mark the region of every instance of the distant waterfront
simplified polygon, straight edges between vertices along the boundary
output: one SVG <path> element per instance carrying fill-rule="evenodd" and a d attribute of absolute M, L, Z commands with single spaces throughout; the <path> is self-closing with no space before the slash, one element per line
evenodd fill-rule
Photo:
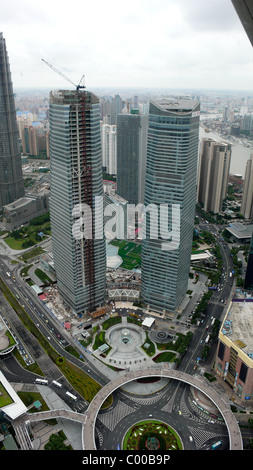
<path fill-rule="evenodd" d="M 247 161 L 250 157 L 251 153 L 253 153 L 253 149 L 242 145 L 238 143 L 234 143 L 232 146 L 232 152 L 230 170 L 230 174 L 240 174 L 244 179 L 246 164 Z M 206 137 L 212 138 L 218 141 L 224 141 L 230 143 L 232 143 L 222 136 L 213 132 L 207 132 L 200 126 L 199 139 Z"/>

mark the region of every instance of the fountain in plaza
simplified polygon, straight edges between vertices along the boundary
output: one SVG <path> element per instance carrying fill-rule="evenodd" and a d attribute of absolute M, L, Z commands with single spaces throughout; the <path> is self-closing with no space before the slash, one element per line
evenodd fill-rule
<path fill-rule="evenodd" d="M 121 332 L 121 340 L 123 344 L 127 344 L 131 341 L 132 337 L 131 338 L 130 330 L 128 328 L 124 328 Z"/>
<path fill-rule="evenodd" d="M 100 360 L 109 366 L 113 366 L 117 370 L 140 370 L 143 368 L 155 367 L 156 366 L 151 356 L 148 355 L 148 351 L 150 344 L 147 338 L 147 331 L 142 328 L 141 326 L 134 323 L 127 322 L 126 318 L 122 318 L 122 323 L 117 323 L 106 330 L 105 335 L 105 343 L 111 347 L 107 355 L 100 356 Z M 154 393 L 164 387 L 169 380 L 165 378 L 156 378 L 155 381 L 152 377 L 152 380 L 143 382 L 137 381 L 130 382 L 124 385 L 124 390 L 135 394 L 136 386 L 140 394 Z"/>
<path fill-rule="evenodd" d="M 108 344 L 111 346 L 111 350 L 107 356 L 107 360 L 123 368 L 129 367 L 129 365 L 136 364 L 148 359 L 146 354 L 141 347 L 145 342 L 146 338 L 146 334 L 138 325 L 132 324 L 127 325 L 121 324 L 116 324 L 107 330 L 105 338 Z"/>

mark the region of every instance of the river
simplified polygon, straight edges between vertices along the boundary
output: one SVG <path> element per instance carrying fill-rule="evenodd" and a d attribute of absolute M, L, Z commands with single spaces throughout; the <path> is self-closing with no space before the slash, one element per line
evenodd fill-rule
<path fill-rule="evenodd" d="M 244 178 L 245 174 L 246 164 L 247 160 L 249 159 L 251 154 L 253 154 L 253 149 L 242 145 L 238 143 L 233 143 L 232 146 L 231 160 L 230 169 L 230 174 L 240 174 Z M 205 137 L 213 138 L 218 141 L 223 141 L 231 143 L 223 137 L 213 132 L 206 132 L 203 127 L 200 126 L 199 136 L 200 140 Z"/>

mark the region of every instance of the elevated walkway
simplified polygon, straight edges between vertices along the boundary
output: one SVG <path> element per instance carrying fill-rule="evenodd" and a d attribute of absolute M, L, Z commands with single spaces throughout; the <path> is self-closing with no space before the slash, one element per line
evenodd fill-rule
<path fill-rule="evenodd" d="M 174 370 L 169 370 L 163 366 L 160 368 L 152 368 L 144 370 L 132 371 L 105 385 L 92 400 L 86 412 L 87 419 L 85 427 L 83 429 L 83 448 L 86 450 L 96 450 L 95 439 L 95 424 L 98 412 L 103 402 L 112 392 L 126 383 L 140 378 L 154 376 L 171 378 L 180 381 L 184 382 L 196 388 L 208 396 L 208 397 L 216 406 L 220 412 L 226 424 L 229 436 L 230 450 L 242 450 L 243 446 L 241 434 L 237 421 L 232 412 L 228 403 L 225 402 L 213 388 L 209 385 L 200 377 L 192 376 L 180 371 Z"/>
<path fill-rule="evenodd" d="M 183 372 L 166 368 L 163 365 L 159 368 L 153 368 L 129 372 L 106 384 L 95 396 L 84 414 L 65 409 L 58 409 L 35 413 L 27 413 L 15 421 L 14 426 L 17 433 L 20 437 L 20 444 L 22 449 L 27 450 L 31 450 L 32 446 L 28 433 L 25 431 L 27 426 L 32 422 L 57 418 L 72 420 L 82 424 L 82 447 L 86 450 L 96 450 L 95 439 L 95 424 L 100 407 L 106 398 L 116 389 L 127 383 L 137 379 L 151 376 L 169 378 L 184 382 L 196 388 L 208 397 L 215 405 L 218 409 L 224 420 L 228 430 L 230 450 L 243 450 L 242 439 L 239 426 L 235 417 L 231 410 L 229 403 L 226 403 L 216 390 L 204 381 L 203 378 L 189 375 Z"/>

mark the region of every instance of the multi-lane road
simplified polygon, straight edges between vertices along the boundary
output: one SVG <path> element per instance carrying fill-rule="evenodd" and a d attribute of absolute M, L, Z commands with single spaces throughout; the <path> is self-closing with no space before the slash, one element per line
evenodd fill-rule
<path fill-rule="evenodd" d="M 194 406 L 190 388 L 187 384 L 178 382 L 173 380 L 169 380 L 167 385 L 162 388 L 155 393 L 148 395 L 140 395 L 128 393 L 121 389 L 114 392 L 114 399 L 110 409 L 102 411 L 99 413 L 96 423 L 96 445 L 98 449 L 109 450 L 116 450 L 119 444 L 122 449 L 122 443 L 127 430 L 137 423 L 144 420 L 157 420 L 167 423 L 177 432 L 181 439 L 184 449 L 209 449 L 213 443 L 222 440 L 222 449 L 229 449 L 229 440 L 226 425 L 216 417 L 215 418 L 200 411 Z"/>
<path fill-rule="evenodd" d="M 172 419 L 180 432 L 182 426 L 188 426 L 198 435 L 198 429 L 203 430 L 199 434 L 199 443 L 196 445 L 196 438 L 191 442 L 186 442 L 189 448 L 203 448 L 206 442 L 212 442 L 219 435 L 223 435 L 224 447 L 228 442 L 226 430 L 217 422 L 212 423 L 213 436 L 209 435 L 210 423 L 205 418 L 201 418 L 192 407 L 189 398 L 189 387 L 183 384 L 176 384 L 172 380 L 164 392 L 158 395 L 157 401 L 146 401 L 144 405 L 126 396 L 122 397 L 121 392 L 116 392 L 114 396 L 113 409 L 101 414 L 97 427 L 97 443 L 99 448 L 115 449 L 127 428 L 135 421 L 147 417 L 153 417 L 159 419 Z M 89 356 L 80 346 L 80 353 L 83 357 L 83 362 L 67 352 L 66 347 L 69 343 L 78 348 L 77 342 L 66 332 L 61 324 L 31 290 L 24 280 L 18 274 L 19 266 L 10 264 L 9 256 L 2 256 L 0 260 L 0 275 L 23 307 L 40 332 L 52 345 L 57 352 L 67 358 L 95 379 L 103 387 L 109 380 L 94 363 L 94 359 L 90 360 Z M 179 369 L 190 374 L 196 374 L 196 359 L 201 356 L 205 338 L 210 327 L 211 316 L 222 321 L 224 310 L 224 300 L 229 299 L 233 286 L 233 279 L 229 275 L 233 267 L 229 248 L 219 235 L 217 226 L 211 224 L 204 224 L 199 227 L 214 233 L 216 243 L 220 246 L 223 262 L 223 267 L 219 290 L 213 292 L 213 295 L 206 310 L 204 319 L 195 330 L 191 343 L 180 363 Z M 26 361 L 32 360 L 36 361 L 50 381 L 54 380 L 61 381 L 65 389 L 56 391 L 66 400 L 65 390 L 69 390 L 75 393 L 37 341 L 26 329 L 12 310 L 2 294 L 0 292 L 0 310 L 3 306 L 5 318 L 10 324 L 23 346 L 25 352 L 23 356 Z M 10 358 L 0 362 L 0 366 L 8 379 L 12 381 L 34 382 L 34 375 L 27 372 Z M 87 408 L 87 404 L 79 397 L 78 404 L 68 403 L 72 408 L 82 412 Z M 180 321 L 185 323 L 190 312 L 186 309 L 182 314 Z M 107 432 L 109 425 L 113 426 L 112 432 Z M 201 440 L 201 433 L 207 437 Z M 182 416 L 181 408 L 185 410 Z M 171 408 L 167 409 L 170 402 Z M 160 411 L 166 406 L 166 410 Z M 114 425 L 110 424 L 112 419 Z M 173 396 L 173 401 L 169 400 Z"/>
<path fill-rule="evenodd" d="M 102 387 L 108 380 L 101 371 L 95 367 L 93 358 L 91 359 L 79 343 L 66 332 L 63 326 L 53 314 L 49 311 L 47 307 L 32 291 L 25 281 L 19 276 L 17 267 L 12 268 L 8 260 L 2 257 L 0 261 L 0 275 L 13 294 L 18 297 L 18 301 L 23 307 L 35 326 L 46 339 L 59 354 L 72 362 L 86 373 L 92 376 Z M 15 338 L 18 340 L 18 349 L 27 365 L 36 362 L 51 384 L 53 380 L 60 381 L 64 387 L 62 390 L 57 390 L 58 394 L 66 401 L 65 391 L 67 390 L 77 395 L 76 391 L 72 389 L 70 385 L 33 335 L 28 331 L 5 298 L 1 291 L 0 294 L 0 309 L 4 314 L 3 316 Z M 25 369 L 19 366 L 16 360 L 9 356 L 0 360 L 0 367 L 8 380 L 15 382 L 34 383 L 36 376 Z M 78 404 L 68 400 L 68 404 L 74 409 L 83 410 L 87 408 L 87 403 L 78 395 Z M 66 348 L 70 344 L 79 351 L 82 358 L 78 358 L 69 353 Z M 6 274 L 10 272 L 10 276 Z"/>

